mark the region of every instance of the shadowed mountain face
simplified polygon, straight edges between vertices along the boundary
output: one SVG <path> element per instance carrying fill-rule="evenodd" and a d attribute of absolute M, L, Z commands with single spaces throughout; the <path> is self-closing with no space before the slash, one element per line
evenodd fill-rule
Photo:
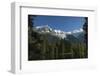
<path fill-rule="evenodd" d="M 85 39 L 84 33 L 80 33 L 77 37 L 78 38 L 80 42 L 84 42 L 84 37 Z"/>
<path fill-rule="evenodd" d="M 78 38 L 72 35 L 67 35 L 66 40 L 68 40 L 73 43 L 78 43 L 79 42 Z"/>
<path fill-rule="evenodd" d="M 73 41 L 80 42 L 84 42 L 84 32 L 79 32 L 81 33 L 76 33 L 69 36 L 67 37 Z"/>

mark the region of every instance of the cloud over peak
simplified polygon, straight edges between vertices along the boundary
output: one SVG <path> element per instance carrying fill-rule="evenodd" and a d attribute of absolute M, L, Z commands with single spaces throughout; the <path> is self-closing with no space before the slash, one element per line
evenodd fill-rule
<path fill-rule="evenodd" d="M 73 30 L 72 33 L 84 32 L 83 31 L 83 29 L 81 28 L 77 30 Z"/>

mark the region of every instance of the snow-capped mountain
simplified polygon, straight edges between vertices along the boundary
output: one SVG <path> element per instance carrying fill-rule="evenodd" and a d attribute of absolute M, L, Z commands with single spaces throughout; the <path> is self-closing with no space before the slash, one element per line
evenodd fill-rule
<path fill-rule="evenodd" d="M 39 26 L 35 27 L 38 32 L 44 33 L 48 33 L 53 31 L 52 28 L 51 28 L 47 25 L 43 26 Z"/>
<path fill-rule="evenodd" d="M 36 31 L 40 33 L 48 33 L 54 36 L 56 36 L 63 39 L 65 38 L 67 33 L 63 31 L 59 30 L 53 29 L 47 25 L 43 26 L 39 26 L 35 27 Z"/>
<path fill-rule="evenodd" d="M 49 26 L 47 25 L 43 25 L 45 26 L 36 26 L 35 29 L 36 31 L 42 34 L 45 33 L 47 33 L 60 38 L 62 39 L 67 38 L 68 35 L 78 36 L 81 31 L 82 33 L 82 30 L 75 30 L 71 32 L 66 32 L 59 30 L 53 29 Z"/>

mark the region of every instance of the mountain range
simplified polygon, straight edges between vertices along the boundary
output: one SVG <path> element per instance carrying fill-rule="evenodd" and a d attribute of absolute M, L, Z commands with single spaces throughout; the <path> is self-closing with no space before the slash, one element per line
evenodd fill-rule
<path fill-rule="evenodd" d="M 79 31 L 75 32 L 76 31 L 72 32 L 74 31 L 70 32 L 67 32 L 55 29 L 52 29 L 50 26 L 46 25 L 44 26 L 38 26 L 34 27 L 34 30 L 40 34 L 44 34 L 47 35 L 48 39 L 48 41 L 55 41 L 53 42 L 60 40 L 58 39 L 63 39 L 68 40 L 68 41 L 77 43 L 78 42 L 84 42 L 84 32 L 83 31 Z"/>

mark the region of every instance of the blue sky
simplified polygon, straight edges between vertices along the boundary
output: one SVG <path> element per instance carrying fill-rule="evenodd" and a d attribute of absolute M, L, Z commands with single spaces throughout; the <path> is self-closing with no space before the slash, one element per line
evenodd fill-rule
<path fill-rule="evenodd" d="M 69 31 L 77 30 L 83 27 L 84 21 L 85 23 L 84 17 L 80 17 L 68 16 L 45 16 L 39 15 L 35 17 L 34 21 L 33 21 L 35 26 L 38 26 L 49 25 L 51 28 L 64 31 L 68 32 Z"/>

